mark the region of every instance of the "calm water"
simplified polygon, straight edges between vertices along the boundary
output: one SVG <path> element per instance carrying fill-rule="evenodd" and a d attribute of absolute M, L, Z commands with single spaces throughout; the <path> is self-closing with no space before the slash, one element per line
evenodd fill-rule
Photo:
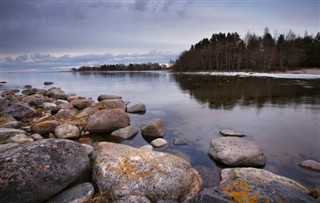
<path fill-rule="evenodd" d="M 305 159 L 312 159 L 320 161 L 320 79 L 281 79 L 257 77 L 237 77 L 182 74 L 178 75 L 162 72 L 99 73 L 2 73 L 2 79 L 8 82 L 0 87 L 0 91 L 9 88 L 21 88 L 28 84 L 38 88 L 45 88 L 42 82 L 50 80 L 54 82 L 53 86 L 60 87 L 68 93 L 74 93 L 95 99 L 101 94 L 109 94 L 122 95 L 124 100 L 132 101 L 129 106 L 138 103 L 145 103 L 147 107 L 147 113 L 143 115 L 136 115 L 130 114 L 131 120 L 131 125 L 139 129 L 152 119 L 159 118 L 164 120 L 169 130 L 165 138 L 170 144 L 163 148 L 154 150 L 170 152 L 186 159 L 202 174 L 206 187 L 216 185 L 219 180 L 219 172 L 222 167 L 210 159 L 207 153 L 209 149 L 210 140 L 220 137 L 219 133 L 220 129 L 231 129 L 242 132 L 248 135 L 244 139 L 256 144 L 262 149 L 268 159 L 265 169 L 298 181 L 310 189 L 320 185 L 320 177 L 319 173 L 300 168 L 299 163 Z M 134 139 L 122 142 L 132 146 L 138 147 L 148 144 L 139 133 Z M 189 145 L 183 146 L 174 146 L 172 140 L 177 137 L 182 137 L 188 140 Z M 99 136 L 98 140 L 109 140 Z"/>

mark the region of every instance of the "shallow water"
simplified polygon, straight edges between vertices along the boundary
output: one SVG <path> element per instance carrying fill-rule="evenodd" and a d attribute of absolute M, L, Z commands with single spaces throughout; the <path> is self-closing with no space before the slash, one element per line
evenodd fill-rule
<path fill-rule="evenodd" d="M 2 73 L 2 79 L 8 83 L 0 85 L 0 91 L 9 88 L 22 88 L 26 85 L 31 85 L 38 88 L 60 87 L 68 93 L 74 93 L 95 99 L 101 94 L 109 94 L 122 95 L 123 99 L 131 101 L 130 106 L 140 102 L 147 105 L 147 112 L 143 115 L 130 114 L 131 125 L 140 129 L 153 118 L 160 118 L 164 120 L 169 130 L 164 138 L 169 142 L 168 146 L 154 150 L 169 152 L 187 159 L 202 174 L 206 187 L 218 184 L 220 168 L 224 167 L 211 160 L 207 153 L 209 149 L 210 140 L 220 137 L 219 133 L 220 129 L 231 129 L 242 132 L 248 136 L 242 138 L 259 146 L 267 157 L 266 169 L 277 174 L 291 178 L 301 183 L 310 189 L 320 185 L 320 177 L 319 173 L 300 168 L 299 163 L 305 159 L 313 159 L 319 161 L 320 153 L 320 79 L 287 79 L 263 77 L 250 77 L 196 74 L 173 74 L 165 72 L 125 72 L 103 73 L 86 73 L 57 72 L 53 73 Z M 135 137 L 122 143 L 137 147 L 147 144 L 140 133 Z M 177 137 L 182 137 L 188 140 L 189 144 L 184 146 L 174 146 L 172 140 Z M 96 140 L 111 140 L 107 135 L 95 137 Z M 44 87 L 43 81 L 53 81 L 54 85 Z"/>

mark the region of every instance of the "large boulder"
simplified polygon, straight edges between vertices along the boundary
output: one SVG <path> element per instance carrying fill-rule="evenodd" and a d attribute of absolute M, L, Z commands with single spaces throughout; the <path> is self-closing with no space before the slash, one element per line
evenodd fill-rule
<path fill-rule="evenodd" d="M 145 126 L 143 127 L 141 131 L 143 136 L 153 138 L 163 138 L 167 131 L 167 129 L 164 122 L 160 119 L 154 119 Z"/>
<path fill-rule="evenodd" d="M 96 106 L 99 110 L 104 109 L 113 109 L 117 108 L 119 109 L 126 110 L 126 104 L 120 99 L 112 99 L 108 100 L 103 100 L 96 104 Z"/>
<path fill-rule="evenodd" d="M 69 139 L 78 138 L 80 135 L 80 131 L 78 127 L 70 124 L 64 124 L 56 127 L 54 131 L 55 136 L 59 138 Z"/>
<path fill-rule="evenodd" d="M 43 202 L 66 188 L 71 183 L 78 179 L 89 167 L 89 160 L 84 147 L 80 144 L 72 141 L 61 139 L 46 139 L 24 144 L 14 147 L 0 153 L 0 202 L 13 203 L 18 202 L 22 203 L 27 202 Z"/>
<path fill-rule="evenodd" d="M 222 138 L 215 139 L 211 141 L 210 146 L 209 154 L 213 159 L 222 163 L 229 166 L 261 166 L 265 165 L 266 159 L 264 155 L 260 149 L 255 145 L 251 143 L 240 138 L 234 137 L 220 137 Z"/>
<path fill-rule="evenodd" d="M 233 201 L 248 202 L 292 202 L 296 203 L 301 202 L 317 202 L 313 198 L 307 195 L 308 191 L 306 188 L 295 181 L 285 177 L 274 174 L 268 171 L 262 169 L 250 168 L 227 168 L 221 170 L 221 176 L 222 180 L 218 187 L 217 191 L 225 197 Z"/>
<path fill-rule="evenodd" d="M 130 119 L 127 113 L 124 111 L 120 109 L 105 109 L 107 110 L 102 110 L 97 112 L 89 117 L 88 122 L 86 128 L 89 132 L 96 133 L 102 133 L 111 132 L 121 128 L 123 128 L 129 125 L 130 125 Z"/>
<path fill-rule="evenodd" d="M 98 188 L 100 193 L 108 192 L 116 199 L 126 196 L 140 196 L 148 198 L 152 202 L 156 202 L 159 200 L 167 200 L 182 201 L 189 197 L 193 197 L 200 191 L 202 184 L 202 180 L 198 172 L 185 160 L 177 156 L 165 153 L 140 150 L 126 145 L 104 142 L 100 142 L 92 155 L 92 162 L 93 172 L 92 177 Z"/>
<path fill-rule="evenodd" d="M 55 129 L 60 123 L 58 121 L 54 120 L 46 120 L 48 121 L 44 121 L 36 123 L 31 126 L 31 130 L 36 133 L 38 133 L 42 135 L 47 135 L 45 134 L 53 133 Z"/>

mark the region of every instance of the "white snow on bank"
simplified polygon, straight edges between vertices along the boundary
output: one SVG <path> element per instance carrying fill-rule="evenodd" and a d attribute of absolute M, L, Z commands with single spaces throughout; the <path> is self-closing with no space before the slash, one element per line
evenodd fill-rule
<path fill-rule="evenodd" d="M 188 74 L 193 74 L 212 75 L 230 76 L 249 77 L 269 77 L 274 78 L 293 79 L 320 79 L 320 75 L 318 74 L 301 74 L 283 73 L 259 73 L 251 72 L 253 73 L 243 72 L 192 72 L 189 73 L 185 73 Z"/>

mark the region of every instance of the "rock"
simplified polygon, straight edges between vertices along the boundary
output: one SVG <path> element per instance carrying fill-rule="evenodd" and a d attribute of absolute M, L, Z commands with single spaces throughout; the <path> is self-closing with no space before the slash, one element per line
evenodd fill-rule
<path fill-rule="evenodd" d="M 120 99 L 109 99 L 107 100 L 103 100 L 96 104 L 96 106 L 99 110 L 104 109 L 119 109 L 126 110 L 126 106 L 124 102 Z"/>
<path fill-rule="evenodd" d="M 73 100 L 80 100 L 78 99 L 83 100 L 84 100 L 87 98 L 82 96 L 72 95 L 74 96 L 69 96 L 67 99 L 67 101 L 71 102 Z"/>
<path fill-rule="evenodd" d="M 73 118 L 77 115 L 77 111 L 74 109 L 61 109 L 53 116 L 57 119 L 69 119 Z"/>
<path fill-rule="evenodd" d="M 50 97 L 53 97 L 57 94 L 64 94 L 66 93 L 62 90 L 60 89 L 62 88 L 53 87 L 51 88 L 47 91 L 46 95 Z"/>
<path fill-rule="evenodd" d="M 17 143 L 8 143 L 6 144 L 0 144 L 0 153 L 9 149 L 10 148 L 20 145 Z M 0 188 L 1 190 L 1 186 Z"/>
<path fill-rule="evenodd" d="M 21 92 L 23 95 L 32 95 L 37 93 L 38 89 L 36 88 L 28 88 L 30 89 L 26 89 Z"/>
<path fill-rule="evenodd" d="M 136 196 L 126 196 L 124 197 L 123 197 L 115 201 L 114 203 L 151 203 L 146 197 Z"/>
<path fill-rule="evenodd" d="M 24 134 L 17 134 L 17 135 L 10 137 L 4 142 L 9 143 L 15 143 L 22 144 L 28 142 L 33 142 L 33 139 Z"/>
<path fill-rule="evenodd" d="M 221 135 L 226 136 L 241 137 L 246 136 L 242 133 L 238 132 L 228 129 L 224 129 L 226 130 L 221 130 L 220 133 Z"/>
<path fill-rule="evenodd" d="M 88 113 L 86 114 L 91 115 L 99 111 L 99 109 L 95 107 L 88 107 L 84 109 L 83 109 L 82 113 Z"/>
<path fill-rule="evenodd" d="M 232 199 L 227 199 L 223 193 L 219 193 L 219 191 L 214 189 L 215 188 L 205 188 L 204 190 L 200 192 L 197 196 L 184 202 L 185 203 L 231 203 L 232 201 Z"/>
<path fill-rule="evenodd" d="M 56 127 L 54 131 L 55 136 L 59 138 L 68 139 L 78 138 L 80 135 L 80 131 L 78 127 L 70 124 L 64 124 Z"/>
<path fill-rule="evenodd" d="M 44 85 L 50 85 L 55 84 L 51 81 L 46 81 L 45 80 Z"/>
<path fill-rule="evenodd" d="M 75 186 L 64 191 L 60 193 L 54 197 L 50 199 L 47 203 L 82 203 L 89 202 L 92 198 L 94 194 L 94 188 L 92 184 L 88 182 L 87 182 Z"/>
<path fill-rule="evenodd" d="M 35 140 L 40 140 L 44 138 L 39 134 L 37 133 L 33 133 L 33 135 L 32 133 L 30 137 L 34 140 L 37 141 Z"/>
<path fill-rule="evenodd" d="M 101 94 L 103 95 L 98 96 L 97 100 L 100 101 L 104 100 L 117 99 L 122 99 L 122 97 L 121 96 L 113 95 Z"/>
<path fill-rule="evenodd" d="M 21 126 L 21 122 L 17 121 L 10 121 L 8 122 L 4 123 L 6 124 L 1 125 L 1 128 L 19 128 Z"/>
<path fill-rule="evenodd" d="M 312 160 L 305 160 L 301 162 L 300 165 L 301 167 L 309 169 L 320 172 L 320 163 L 316 161 Z"/>
<path fill-rule="evenodd" d="M 10 106 L 11 107 L 6 108 L 3 112 L 5 114 L 10 114 L 15 118 L 21 119 L 25 117 L 30 117 L 34 116 L 37 112 L 28 104 L 24 103 L 15 103 Z"/>
<path fill-rule="evenodd" d="M 85 147 L 86 152 L 89 157 L 94 150 L 93 147 L 87 144 L 80 144 Z"/>
<path fill-rule="evenodd" d="M 144 114 L 146 111 L 146 106 L 144 104 L 140 103 L 141 104 L 137 104 L 127 109 L 128 114 L 129 113 L 133 113 Z"/>
<path fill-rule="evenodd" d="M 153 146 L 148 144 L 146 145 L 145 145 L 139 148 L 141 150 L 149 151 L 153 151 Z"/>
<path fill-rule="evenodd" d="M 89 132 L 94 133 L 100 133 L 111 132 L 121 128 L 123 128 L 129 125 L 130 125 L 130 119 L 127 113 L 124 111 L 120 109 L 108 109 L 106 110 L 102 110 L 98 112 L 97 112 L 89 117 L 88 122 L 86 128 Z"/>
<path fill-rule="evenodd" d="M 69 95 L 64 93 L 56 93 L 58 94 L 54 94 L 53 98 L 56 99 L 63 100 L 67 100 L 67 99 Z"/>
<path fill-rule="evenodd" d="M 25 85 L 24 88 L 28 89 L 32 88 L 32 85 Z"/>
<path fill-rule="evenodd" d="M 6 140 L 10 137 L 12 137 L 18 134 L 25 134 L 27 133 L 23 130 L 16 129 L 6 128 L 0 128 L 0 141 L 2 141 Z"/>
<path fill-rule="evenodd" d="M 80 144 L 69 140 L 59 139 L 44 139 L 37 141 L 23 144 L 9 149 L 1 153 L 0 154 L 0 202 L 13 203 L 18 202 L 22 203 L 27 202 L 42 202 L 57 194 L 66 188 L 71 183 L 79 178 L 89 167 L 89 160 L 84 147 Z"/>
<path fill-rule="evenodd" d="M 307 195 L 308 191 L 307 189 L 295 181 L 285 177 L 274 174 L 268 171 L 262 169 L 250 168 L 228 168 L 222 170 L 221 174 L 222 180 L 217 189 L 227 197 L 232 198 L 233 201 L 250 202 L 296 202 L 294 203 L 303 202 L 316 202 L 313 198 Z"/>
<path fill-rule="evenodd" d="M 161 119 L 155 119 L 142 128 L 142 132 L 141 130 L 143 136 L 155 138 L 163 138 L 167 131 L 167 129 L 164 123 Z"/>
<path fill-rule="evenodd" d="M 47 90 L 41 89 L 37 89 L 39 90 L 35 93 L 37 94 L 45 96 L 47 94 Z"/>
<path fill-rule="evenodd" d="M 111 133 L 112 136 L 117 137 L 123 139 L 129 139 L 133 137 L 138 134 L 138 130 L 135 128 L 131 126 L 127 126 L 127 127 L 119 129 Z"/>
<path fill-rule="evenodd" d="M 36 94 L 33 95 L 24 97 L 21 101 L 28 104 L 32 106 L 39 106 L 45 102 L 44 98 L 37 96 L 36 95 Z"/>
<path fill-rule="evenodd" d="M 44 121 L 36 123 L 31 126 L 32 131 L 36 133 L 38 133 L 42 135 L 47 135 L 45 134 L 53 133 L 55 129 L 59 124 L 60 126 L 60 123 L 58 121 L 54 120 L 46 120 L 48 121 Z"/>
<path fill-rule="evenodd" d="M 58 109 L 69 109 L 73 108 L 73 105 L 68 102 L 69 101 L 63 100 L 58 100 L 54 103 L 57 105 Z"/>
<path fill-rule="evenodd" d="M 307 194 L 311 196 L 314 198 L 319 201 L 320 199 L 320 187 L 318 187 L 314 189 Z"/>
<path fill-rule="evenodd" d="M 100 142 L 95 150 L 91 155 L 93 172 L 92 177 L 98 188 L 101 193 L 108 192 L 116 199 L 126 196 L 140 196 L 148 198 L 151 202 L 155 202 L 159 200 L 167 200 L 182 201 L 197 194 L 201 188 L 202 184 L 202 180 L 199 174 L 188 162 L 183 159 L 173 155 L 165 153 L 140 150 L 126 145 L 104 142 Z"/>
<path fill-rule="evenodd" d="M 46 110 L 53 112 L 57 112 L 58 110 L 58 108 L 56 104 L 49 102 L 44 102 L 42 105 L 42 107 Z"/>
<path fill-rule="evenodd" d="M 70 103 L 76 108 L 80 110 L 82 110 L 86 108 L 94 105 L 96 103 L 92 100 L 82 99 L 74 99 L 76 100 L 72 100 Z"/>
<path fill-rule="evenodd" d="M 173 140 L 173 144 L 178 146 L 181 145 L 188 145 L 188 141 L 183 138 L 174 138 Z"/>
<path fill-rule="evenodd" d="M 154 140 L 150 143 L 153 147 L 158 148 L 162 147 L 168 144 L 167 141 L 162 138 L 158 138 Z"/>
<path fill-rule="evenodd" d="M 262 166 L 265 164 L 266 160 L 265 156 L 257 146 L 249 142 L 236 137 L 222 137 L 211 141 L 210 147 L 209 154 L 214 160 L 222 163 L 229 166 Z"/>

